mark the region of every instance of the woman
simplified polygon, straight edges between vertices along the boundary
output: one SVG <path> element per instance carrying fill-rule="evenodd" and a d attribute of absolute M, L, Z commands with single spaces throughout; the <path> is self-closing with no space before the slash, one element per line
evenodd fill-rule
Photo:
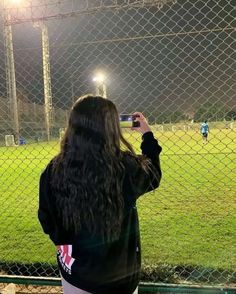
<path fill-rule="evenodd" d="M 75 103 L 71 111 L 68 126 L 61 144 L 61 151 L 49 164 L 41 176 L 40 183 L 40 193 L 38 217 L 45 233 L 49 235 L 52 241 L 57 247 L 57 259 L 62 279 L 63 290 L 65 294 L 81 293 L 114 294 L 119 293 L 126 294 L 137 293 L 141 261 L 139 226 L 136 205 L 136 201 L 139 196 L 158 187 L 161 177 L 159 158 L 161 148 L 156 141 L 144 116 L 140 113 L 135 113 L 139 126 L 135 130 L 143 134 L 143 140 L 141 146 L 143 156 L 137 156 L 130 145 L 121 134 L 117 109 L 110 100 L 99 97 L 86 96 L 80 99 Z"/>

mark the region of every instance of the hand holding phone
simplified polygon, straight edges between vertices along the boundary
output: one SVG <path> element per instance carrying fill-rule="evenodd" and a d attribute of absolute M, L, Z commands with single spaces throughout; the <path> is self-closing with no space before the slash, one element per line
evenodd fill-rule
<path fill-rule="evenodd" d="M 138 123 L 140 125 L 136 127 L 132 127 L 131 129 L 141 133 L 143 134 L 147 132 L 150 132 L 151 130 L 150 126 L 149 125 L 147 120 L 141 112 L 135 112 L 134 114 L 133 112 L 133 117 L 135 118 L 134 122 Z"/>
<path fill-rule="evenodd" d="M 123 128 L 135 128 L 140 126 L 140 123 L 136 120 L 136 116 L 132 114 L 120 114 L 119 118 L 120 120 L 120 126 Z"/>

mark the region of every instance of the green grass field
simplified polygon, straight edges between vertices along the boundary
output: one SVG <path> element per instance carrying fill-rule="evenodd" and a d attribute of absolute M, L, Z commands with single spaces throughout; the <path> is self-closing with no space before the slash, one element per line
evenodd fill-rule
<path fill-rule="evenodd" d="M 206 268 L 234 270 L 235 266 L 236 222 L 235 216 L 236 208 L 235 198 L 236 194 L 236 132 L 232 130 L 212 130 L 207 146 L 202 144 L 201 136 L 194 131 L 185 133 L 181 131 L 175 132 L 155 133 L 163 149 L 161 157 L 163 179 L 159 189 L 139 199 L 138 206 L 141 225 L 143 264 L 148 265 L 168 264 L 173 265 L 199 266 Z M 55 249 L 47 237 L 42 232 L 37 219 L 38 191 L 38 182 L 40 173 L 47 163 L 58 151 L 59 146 L 57 142 L 51 142 L 18 147 L 0 147 L 0 193 L 1 197 L 0 216 L 0 261 L 28 263 L 37 262 L 55 263 Z M 138 152 L 140 143 L 140 134 L 125 134 Z"/>

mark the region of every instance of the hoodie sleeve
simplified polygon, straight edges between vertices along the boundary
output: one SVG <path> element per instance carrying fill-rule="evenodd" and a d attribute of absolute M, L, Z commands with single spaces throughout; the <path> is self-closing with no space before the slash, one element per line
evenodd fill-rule
<path fill-rule="evenodd" d="M 156 139 L 154 137 L 152 132 L 148 132 L 143 135 L 142 140 L 141 147 L 142 153 L 149 161 L 149 165 L 145 169 L 140 160 L 136 158 L 129 162 L 127 169 L 127 175 L 125 179 L 124 187 L 126 194 L 131 196 L 131 197 L 136 199 L 140 196 L 146 193 L 155 189 L 159 186 L 161 180 L 162 174 L 160 164 L 160 160 L 159 156 L 162 150 Z"/>

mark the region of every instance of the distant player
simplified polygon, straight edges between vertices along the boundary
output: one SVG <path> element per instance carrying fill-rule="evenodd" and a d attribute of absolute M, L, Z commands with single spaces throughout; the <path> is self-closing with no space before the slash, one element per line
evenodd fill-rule
<path fill-rule="evenodd" d="M 202 135 L 203 143 L 207 143 L 208 141 L 209 126 L 206 120 L 205 122 L 201 124 L 200 129 L 200 131 Z"/>

